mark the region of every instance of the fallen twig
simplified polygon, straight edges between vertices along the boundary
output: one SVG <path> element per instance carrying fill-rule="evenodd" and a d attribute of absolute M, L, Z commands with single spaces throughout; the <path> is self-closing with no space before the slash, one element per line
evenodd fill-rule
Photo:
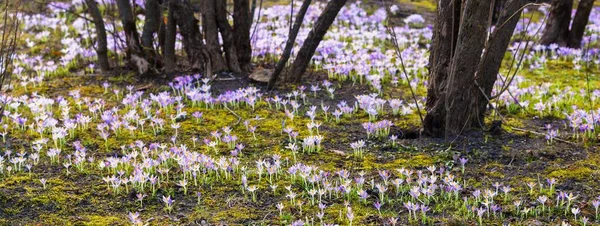
<path fill-rule="evenodd" d="M 228 109 L 227 105 L 224 105 L 224 108 L 228 110 L 231 113 L 238 118 L 237 122 L 232 126 L 237 126 L 240 122 L 242 118 L 237 114 L 229 108 Z"/>
<path fill-rule="evenodd" d="M 539 132 L 538 132 L 515 127 L 509 127 L 513 130 L 524 132 L 526 132 L 538 135 L 544 136 L 547 135 Z M 576 145 L 576 143 L 568 141 L 563 139 L 557 138 L 553 138 L 553 140 L 554 140 L 565 143 L 573 145 Z"/>

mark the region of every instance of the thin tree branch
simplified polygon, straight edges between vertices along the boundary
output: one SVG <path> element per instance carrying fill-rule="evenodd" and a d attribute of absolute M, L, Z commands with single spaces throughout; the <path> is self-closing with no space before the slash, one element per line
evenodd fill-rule
<path fill-rule="evenodd" d="M 406 67 L 404 63 L 401 50 L 400 50 L 397 38 L 395 31 L 389 24 L 384 25 L 393 42 L 396 54 L 400 60 L 401 65 L 402 69 L 402 73 L 403 73 L 410 90 L 412 98 L 415 103 L 420 120 L 422 126 L 424 123 L 424 121 L 415 92 L 412 87 L 410 83 L 410 79 L 408 78 L 408 74 L 406 70 Z M 386 5 L 384 0 L 382 0 L 383 5 L 389 15 L 392 15 L 391 11 L 387 5 Z"/>

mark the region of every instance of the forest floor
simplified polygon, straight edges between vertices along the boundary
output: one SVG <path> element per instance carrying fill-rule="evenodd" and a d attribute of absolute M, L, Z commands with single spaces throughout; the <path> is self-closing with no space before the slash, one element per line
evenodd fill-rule
<path fill-rule="evenodd" d="M 300 220 L 317 222 L 316 215 L 319 211 L 300 180 L 294 181 L 283 175 L 296 161 L 334 175 L 344 169 L 352 172 L 351 181 L 363 171 L 368 184 L 379 179 L 382 171 L 388 171 L 400 178 L 399 169 L 410 169 L 428 174 L 428 167 L 444 168 L 464 187 L 460 196 L 468 197 L 477 190 L 493 189 L 493 184 L 498 183 L 513 188 L 508 198 L 497 191 L 496 202 L 503 205 L 503 217 L 487 217 L 483 223 L 490 225 L 510 224 L 521 225 L 556 225 L 565 220 L 577 225 L 582 223 L 571 214 L 563 214 L 563 207 L 548 208 L 533 218 L 514 213 L 512 201 L 525 200 L 524 206 L 540 209 L 535 200 L 542 195 L 555 196 L 552 189 L 578 195 L 575 201 L 592 223 L 599 223 L 589 202 L 600 195 L 600 149 L 596 141 L 583 142 L 568 131 L 561 131 L 561 141 L 549 142 L 544 136 L 547 132 L 546 125 L 565 128 L 565 119 L 552 113 L 538 118 L 536 112 L 499 110 L 504 119 L 501 131 L 475 133 L 452 142 L 437 138 L 419 137 L 420 119 L 417 113 L 398 116 L 387 113 L 378 116 L 378 120 L 393 121 L 390 134 L 399 136 L 398 142 L 390 142 L 388 138 L 371 138 L 364 132 L 363 123 L 370 121 L 367 113 L 358 110 L 350 116 L 343 116 L 338 123 L 330 116 L 318 115 L 318 120 L 324 124 L 317 130 L 324 138 L 321 151 L 314 153 L 292 153 L 286 148 L 290 137 L 282 131 L 289 126 L 298 131 L 301 138 L 314 132 L 305 128 L 310 121 L 304 114 L 310 106 L 331 106 L 332 110 L 342 101 L 354 106 L 358 95 L 368 95 L 374 92 L 368 85 L 350 81 L 332 81 L 336 91 L 333 98 L 325 90 L 314 94 L 308 90 L 302 113 L 291 121 L 284 111 L 265 101 L 258 101 L 256 107 L 245 106 L 233 108 L 197 106 L 186 101 L 181 110 L 190 114 L 199 111 L 203 113 L 202 123 L 198 123 L 190 116 L 182 118 L 178 132 L 165 124 L 166 129 L 155 134 L 148 128 L 130 133 L 124 129 L 120 135 L 111 135 L 106 141 L 99 137 L 95 127 L 102 120 L 96 119 L 90 128 L 78 130 L 68 141 L 62 155 L 75 155 L 73 141 L 80 141 L 95 160 L 80 171 L 72 167 L 70 172 L 61 164 L 49 162 L 47 154 L 32 169 L 0 175 L 0 225 L 128 225 L 127 213 L 139 211 L 141 219 L 151 225 L 281 225 Z M 122 158 L 128 155 L 123 147 L 142 141 L 147 144 L 154 142 L 169 144 L 173 136 L 179 136 L 178 145 L 185 145 L 194 152 L 211 155 L 215 160 L 229 158 L 231 149 L 224 144 L 214 151 L 202 142 L 203 138 L 211 138 L 213 131 L 220 131 L 228 126 L 246 147 L 238 157 L 242 166 L 253 168 L 257 161 L 275 162 L 275 155 L 282 157 L 281 176 L 273 182 L 267 181 L 267 174 L 260 176 L 250 174 L 249 178 L 260 190 L 253 195 L 241 188 L 243 170 L 231 170 L 230 180 L 218 172 L 197 185 L 190 185 L 189 192 L 176 185 L 175 172 L 152 197 L 147 197 L 140 205 L 133 187 L 121 187 L 117 193 L 102 179 L 116 173 L 95 167 L 101 159 Z M 149 99 L 150 94 L 169 92 L 176 96 L 172 83 L 177 75 L 155 78 L 138 77 L 126 71 L 111 76 L 74 67 L 66 72 L 45 77 L 41 85 L 33 86 L 15 84 L 9 95 L 14 98 L 25 97 L 32 99 L 42 96 L 52 99 L 68 98 L 72 116 L 87 110 L 77 110 L 78 103 L 70 97 L 73 90 L 78 90 L 82 98 L 103 100 L 106 110 L 117 106 L 119 114 L 125 114 L 128 107 L 122 96 L 132 90 L 145 92 L 140 99 Z M 347 225 L 345 200 L 349 199 L 356 216 L 354 225 L 389 225 L 388 218 L 400 217 L 398 225 L 420 225 L 420 220 L 409 220 L 401 198 L 391 198 L 380 211 L 373 208 L 379 194 L 372 184 L 364 186 L 370 196 L 365 204 L 356 197 L 357 188 L 348 199 L 343 194 L 322 198 L 327 207 L 324 221 Z M 544 70 L 521 73 L 526 80 L 522 85 L 539 86 L 543 83 L 551 83 L 554 91 L 569 87 L 600 87 L 599 68 L 590 69 L 591 78 L 574 69 L 570 60 L 549 62 Z M 479 220 L 455 201 L 436 201 L 425 224 L 448 225 L 475 225 Z M 41 138 L 33 129 L 22 129 L 10 120 L 2 154 L 11 149 L 13 154 L 33 151 L 33 141 Z M 264 90 L 264 84 L 250 82 L 245 75 L 217 77 L 210 85 L 212 95 L 226 94 L 230 91 L 254 87 Z M 274 91 L 265 91 L 263 98 L 277 96 L 282 97 L 299 90 L 300 86 L 310 87 L 331 79 L 325 70 L 311 70 L 302 84 L 283 85 Z M 398 99 L 411 103 L 410 87 L 387 85 L 380 97 L 387 100 Z M 400 15 L 421 12 L 430 21 L 431 1 L 410 1 Z M 363 157 L 354 156 L 350 143 L 360 140 L 366 141 L 368 149 Z M 303 203 L 298 205 L 287 200 L 285 186 L 293 186 Z M 10 109 L 34 122 L 35 118 L 30 110 L 17 106 Z M 168 212 L 160 197 L 169 195 L 175 198 L 173 209 Z M 51 58 L 44 47 L 30 49 L 30 54 Z M 55 104 L 50 110 L 58 119 L 62 108 Z M 257 127 L 255 134 L 249 133 L 245 120 Z M 577 98 L 574 105 L 586 107 L 586 101 Z M 284 213 L 280 213 L 276 207 L 277 203 L 285 203 Z M 548 186 L 546 181 L 550 178 L 557 179 L 556 185 Z M 154 109 L 167 120 L 169 116 L 161 109 Z M 167 163 L 177 173 L 176 160 Z M 469 159 L 462 170 L 459 158 Z M 424 87 L 419 87 L 417 94 L 424 97 Z M 103 86 L 107 81 L 111 85 L 108 92 Z M 527 183 L 532 183 L 538 187 L 530 190 Z M 490 115 L 488 122 L 501 118 Z M 110 90 L 121 90 L 121 97 Z M 279 186 L 276 191 L 271 191 L 273 185 Z M 43 186 L 39 179 L 48 180 Z M 199 137 L 198 144 L 191 139 Z M 18 166 L 7 161 L 6 165 Z M 131 168 L 123 167 L 130 174 Z M 390 184 L 390 198 L 393 188 Z"/>
<path fill-rule="evenodd" d="M 392 134 L 408 134 L 393 147 L 385 140 L 368 139 L 361 125 L 364 116 L 353 118 L 344 118 L 340 123 L 327 125 L 320 129 L 320 133 L 327 137 L 336 137 L 323 142 L 324 150 L 317 154 L 303 154 L 298 156 L 298 161 L 305 164 L 316 165 L 322 170 L 334 172 L 340 169 L 350 169 L 354 172 L 366 171 L 366 178 L 378 177 L 375 170 L 404 168 L 421 169 L 432 165 L 443 166 L 448 170 L 459 171 L 458 158 L 469 158 L 463 174 L 457 173 L 470 188 L 465 193 L 497 183 L 510 186 L 514 189 L 514 196 L 535 196 L 527 191 L 526 183 L 533 182 L 543 184 L 546 178 L 556 178 L 559 182 L 556 186 L 557 190 L 577 193 L 580 200 L 589 200 L 600 194 L 600 186 L 597 182 L 600 175 L 600 151 L 595 144 L 590 145 L 558 142 L 548 146 L 547 140 L 542 136 L 528 132 L 514 131 L 470 136 L 463 140 L 458 140 L 450 144 L 442 139 L 422 137 L 416 140 L 415 133 L 420 125 L 416 114 L 406 118 L 384 117 L 398 124 L 392 128 Z M 0 182 L 0 223 L 12 225 L 29 224 L 53 225 L 78 224 L 92 225 L 127 224 L 125 213 L 133 210 L 142 212 L 145 219 L 152 225 L 178 225 L 229 224 L 269 224 L 276 215 L 274 205 L 282 201 L 282 197 L 266 194 L 259 196 L 259 202 L 253 202 L 240 193 L 231 182 L 215 182 L 209 185 L 196 188 L 204 194 L 200 205 L 192 195 L 184 196 L 179 189 L 170 191 L 178 198 L 173 214 L 165 213 L 159 200 L 151 199 L 144 202 L 143 208 L 136 204 L 134 191 L 118 195 L 112 194 L 106 186 L 98 183 L 102 176 L 91 172 L 65 174 L 62 166 L 44 163 L 32 170 L 3 178 Z M 263 106 L 254 110 L 238 110 L 234 112 L 244 120 L 259 117 L 258 140 L 242 139 L 248 145 L 243 162 L 252 162 L 273 154 L 281 155 L 285 159 L 293 157 L 283 149 L 287 135 L 280 133 L 283 114 Z M 105 94 L 100 85 L 108 79 L 102 76 L 62 76 L 48 79 L 43 87 L 26 91 L 42 93 L 47 97 L 66 96 L 68 91 L 75 88 L 80 89 L 83 97 L 102 97 L 109 106 L 119 105 L 109 94 Z M 224 110 L 205 111 L 205 124 L 199 127 L 184 123 L 182 131 L 188 136 L 204 137 L 223 126 L 231 126 L 235 131 L 243 130 L 244 125 L 236 123 L 238 116 Z M 108 78 L 114 88 L 132 85 L 149 93 L 157 93 L 171 88 L 161 81 L 126 76 Z M 324 94 L 308 98 L 307 102 L 330 104 L 344 100 L 348 102 L 354 101 L 355 95 L 371 93 L 366 88 L 346 83 L 336 83 L 338 90 L 334 101 Z M 545 134 L 544 126 L 549 123 L 560 123 L 560 120 L 544 119 L 529 120 L 518 117 L 509 117 L 510 125 Z M 121 155 L 117 150 L 104 151 L 96 137 L 80 134 L 75 137 L 92 149 L 96 158 Z M 369 144 L 369 152 L 362 160 L 354 157 L 346 144 L 358 140 L 367 140 Z M 436 222 L 447 224 L 464 224 L 465 219 L 458 216 L 448 215 L 442 211 L 432 215 Z M 127 144 L 137 140 L 168 141 L 169 135 L 151 137 L 142 136 L 124 137 L 113 142 Z M 18 150 L 29 145 L 27 136 L 16 136 L 8 140 L 8 149 Z M 240 88 L 235 82 L 216 81 L 212 86 L 215 93 Z M 536 225 L 555 224 L 558 218 L 536 218 L 519 224 Z M 364 218 L 359 224 L 382 224 L 387 222 L 374 218 Z M 48 178 L 48 188 L 44 190 L 35 178 Z M 404 211 L 398 205 L 386 211 Z M 374 210 L 360 210 L 365 217 Z M 333 205 L 336 201 L 331 199 L 328 204 Z M 283 86 L 278 92 L 286 93 Z M 320 80 L 317 76 L 313 76 L 314 81 Z M 302 125 L 300 121 L 292 125 Z"/>

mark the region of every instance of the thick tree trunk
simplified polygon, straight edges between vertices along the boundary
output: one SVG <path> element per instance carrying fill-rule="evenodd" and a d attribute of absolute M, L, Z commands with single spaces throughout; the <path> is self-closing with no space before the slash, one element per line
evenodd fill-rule
<path fill-rule="evenodd" d="M 194 15 L 190 2 L 187 0 L 172 0 L 172 4 L 175 20 L 178 26 L 183 39 L 183 44 L 189 60 L 190 65 L 193 70 L 205 71 L 205 76 L 212 76 L 212 63 L 208 52 L 204 44 L 202 36 L 199 29 L 198 22 Z"/>
<path fill-rule="evenodd" d="M 309 33 L 301 48 L 298 53 L 290 71 L 290 79 L 296 82 L 300 81 L 310 62 L 314 53 L 328 30 L 333 23 L 337 15 L 341 9 L 345 4 L 348 0 L 330 0 L 323 11 L 312 29 Z"/>
<path fill-rule="evenodd" d="M 566 46 L 569 33 L 569 28 L 571 20 L 571 13 L 573 6 L 573 0 L 553 0 L 550 10 L 550 13 L 548 17 L 546 26 L 543 33 L 542 37 L 540 40 L 540 44 L 545 45 L 549 45 L 555 43 L 559 44 L 561 46 Z"/>
<path fill-rule="evenodd" d="M 141 42 L 144 52 L 148 58 L 154 60 L 152 61 L 154 68 L 158 68 L 162 66 L 161 60 L 158 56 L 158 54 L 154 48 L 154 36 L 159 30 L 162 17 L 162 14 L 159 0 L 146 0 L 145 5 L 145 21 L 142 33 Z"/>
<path fill-rule="evenodd" d="M 463 1 L 461 5 L 462 13 L 456 15 L 456 8 L 450 6 L 454 0 L 440 0 L 438 10 L 431 49 L 430 62 L 430 73 L 427 104 L 427 115 L 424 121 L 424 130 L 428 135 L 437 136 L 443 135 L 448 139 L 453 139 L 474 127 L 481 127 L 484 122 L 484 114 L 503 59 L 515 28 L 519 20 L 519 12 L 530 0 L 508 0 L 504 2 L 499 2 L 468 0 Z M 488 36 L 491 8 L 493 4 L 501 4 L 502 11 L 497 21 L 495 30 Z M 457 27 L 454 18 L 460 17 L 458 36 L 452 32 Z M 454 39 L 455 35 L 457 39 L 455 43 Z"/>
<path fill-rule="evenodd" d="M 461 23 L 462 15 L 464 9 L 465 1 L 467 0 L 455 0 L 453 1 L 452 2 L 453 11 L 452 18 L 452 36 L 451 55 L 449 56 L 453 57 L 456 50 L 457 43 L 458 39 L 458 35 Z"/>
<path fill-rule="evenodd" d="M 161 16 L 161 19 L 158 31 L 157 30 L 158 41 L 158 45 L 160 49 L 160 53 L 163 54 L 164 54 L 164 47 L 166 35 L 166 31 L 167 27 L 165 22 L 168 18 Z"/>
<path fill-rule="evenodd" d="M 176 67 L 176 61 L 175 48 L 177 28 L 177 23 L 175 17 L 175 4 L 172 0 L 168 4 L 168 14 L 166 23 L 165 28 L 165 33 L 164 42 L 162 48 L 163 48 L 163 52 L 164 70 L 168 73 L 173 72 Z"/>
<path fill-rule="evenodd" d="M 492 19 L 492 24 L 496 24 L 503 11 L 504 7 L 504 3 L 505 4 L 507 0 L 495 0 L 493 4 L 494 4 L 493 14 Z"/>
<path fill-rule="evenodd" d="M 216 13 L 217 23 L 223 42 L 223 47 L 225 54 L 226 59 L 229 70 L 233 72 L 240 73 L 241 71 L 235 44 L 234 43 L 234 38 L 233 31 L 231 27 L 227 18 L 227 6 L 226 1 L 216 0 Z"/>
<path fill-rule="evenodd" d="M 480 18 L 489 18 L 491 1 L 467 0 L 464 5 L 464 8 L 458 35 L 458 39 L 454 56 L 452 60 L 452 65 L 448 79 L 445 107 L 446 105 L 446 118 L 445 135 L 446 139 L 452 139 L 471 128 L 472 120 L 473 98 L 475 94 L 474 83 L 476 68 L 472 65 L 478 65 L 482 54 L 487 36 L 488 21 Z"/>
<path fill-rule="evenodd" d="M 577 10 L 572 23 L 571 29 L 568 36 L 567 46 L 571 48 L 581 48 L 581 45 L 587 23 L 588 23 L 591 12 L 594 6 L 594 0 L 580 0 Z"/>
<path fill-rule="evenodd" d="M 153 47 L 154 40 L 154 35 L 158 30 L 160 26 L 162 15 L 161 17 L 161 12 L 160 5 L 158 0 L 145 0 L 145 18 L 143 30 L 141 40 L 142 46 L 147 50 L 152 50 L 153 52 L 154 46 Z"/>
<path fill-rule="evenodd" d="M 95 0 L 85 0 L 88 7 L 88 10 L 91 15 L 93 19 L 96 30 L 97 42 L 96 51 L 97 53 L 98 63 L 102 71 L 107 72 L 110 68 L 108 57 L 107 37 L 105 25 L 101 14 Z"/>
<path fill-rule="evenodd" d="M 303 20 L 310 5 L 312 1 L 310 0 L 304 0 L 299 12 L 297 14 L 294 24 L 291 29 L 282 55 L 277 64 L 270 79 L 268 87 L 269 89 L 273 88 L 280 74 L 283 70 L 289 59 L 291 55 L 291 52 L 296 41 L 297 36 L 302 24 Z"/>
<path fill-rule="evenodd" d="M 111 35 L 114 41 L 112 47 L 115 53 L 120 52 L 120 50 L 125 49 L 126 49 L 126 46 L 122 46 L 121 43 L 124 42 L 119 32 L 111 32 Z M 116 4 L 108 4 L 104 6 L 106 7 L 105 12 L 111 12 L 118 11 L 118 10 L 115 5 Z M 108 17 L 107 20 L 108 18 L 109 25 L 116 29 L 117 25 L 116 19 L 118 18 L 112 17 Z M 113 61 L 113 65 L 116 67 L 120 67 L 121 65 L 120 58 L 121 60 L 120 56 L 115 57 L 118 60 Z"/>
<path fill-rule="evenodd" d="M 256 4 L 257 0 L 252 0 L 252 3 L 250 11 L 250 18 L 253 19 L 255 14 Z M 250 21 L 250 25 L 252 25 L 252 22 L 254 21 Z"/>
<path fill-rule="evenodd" d="M 496 28 L 492 33 L 485 47 L 485 52 L 477 68 L 476 81 L 476 96 L 473 117 L 473 126 L 483 128 L 485 114 L 494 85 L 504 57 L 511 40 L 512 36 L 520 18 L 519 10 L 527 4 L 528 0 L 508 0 L 503 11 L 500 16 L 496 24 Z"/>
<path fill-rule="evenodd" d="M 234 0 L 234 12 L 233 16 L 234 20 L 234 24 L 233 37 L 237 53 L 239 63 L 240 67 L 243 71 L 250 72 L 251 70 L 251 62 L 252 52 L 250 38 L 250 31 L 252 23 L 253 18 L 253 14 L 250 13 L 249 4 L 249 0 Z M 252 4 L 256 4 L 256 0 L 254 0 Z"/>
<path fill-rule="evenodd" d="M 438 137 L 444 135 L 445 117 L 445 91 L 449 68 L 453 53 L 453 47 L 458 36 L 458 28 L 461 4 L 459 0 L 442 0 L 438 2 L 436 19 L 433 32 L 433 38 L 429 62 L 429 75 L 426 108 L 427 114 L 424 120 L 424 132 L 429 135 Z"/>
<path fill-rule="evenodd" d="M 143 49 L 140 43 L 139 36 L 138 32 L 136 27 L 135 20 L 129 0 L 116 0 L 120 18 L 122 22 L 124 32 L 126 37 L 127 49 L 126 53 L 129 61 L 130 65 L 137 70 L 139 74 L 145 74 L 150 70 L 150 65 L 144 55 Z"/>
<path fill-rule="evenodd" d="M 202 17 L 203 31 L 205 38 L 207 50 L 208 50 L 214 71 L 216 72 L 225 70 L 226 68 L 225 62 L 222 56 L 221 46 L 219 42 L 219 35 L 217 23 L 216 6 L 216 0 L 202 0 L 203 4 L 202 13 Z"/>

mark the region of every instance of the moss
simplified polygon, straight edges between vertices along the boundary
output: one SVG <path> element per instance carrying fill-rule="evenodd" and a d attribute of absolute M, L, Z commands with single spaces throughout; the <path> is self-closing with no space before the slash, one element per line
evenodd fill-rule
<path fill-rule="evenodd" d="M 577 164 L 590 166 L 594 169 L 598 169 L 599 166 L 600 168 L 600 154 L 590 152 L 587 157 L 587 158 L 579 162 Z"/>
<path fill-rule="evenodd" d="M 505 176 L 503 172 L 502 172 L 505 166 L 505 165 L 496 162 L 492 162 L 492 163 L 487 164 L 481 168 L 484 175 L 494 178 L 504 178 Z"/>
<path fill-rule="evenodd" d="M 409 165 L 412 166 L 417 167 L 421 167 L 430 166 L 434 164 L 434 159 L 429 155 L 425 154 L 422 154 L 415 156 L 410 160 Z"/>
<path fill-rule="evenodd" d="M 80 91 L 80 94 L 85 97 L 95 97 L 102 96 L 104 93 L 104 88 L 103 88 L 99 86 L 83 86 L 77 89 L 81 90 Z"/>
<path fill-rule="evenodd" d="M 51 191 L 45 194 L 36 195 L 30 199 L 33 202 L 38 202 L 42 204 L 46 204 L 53 203 L 57 204 L 59 206 L 66 206 L 80 200 L 81 198 L 75 195 L 65 193 L 62 190 L 56 191 L 56 189 L 53 191 Z"/>
<path fill-rule="evenodd" d="M 507 130 L 511 127 L 523 128 L 525 125 L 523 122 L 523 120 L 518 118 L 512 117 L 508 117 L 504 118 L 506 119 L 504 128 L 508 129 Z"/>
<path fill-rule="evenodd" d="M 108 78 L 109 81 L 115 83 L 123 83 L 130 84 L 134 82 L 136 78 L 135 72 L 129 72 L 131 73 L 124 74 L 117 76 L 112 76 Z"/>
<path fill-rule="evenodd" d="M 18 175 L 13 175 L 9 177 L 2 180 L 1 179 L 0 188 L 11 188 L 16 186 L 21 185 L 31 180 L 31 177 L 27 175 L 22 175 L 16 174 Z"/>
<path fill-rule="evenodd" d="M 3 212 L 10 216 L 11 215 L 15 215 L 19 214 L 22 210 L 20 209 L 23 207 L 14 206 L 12 207 L 5 208 L 4 207 Z"/>
<path fill-rule="evenodd" d="M 587 167 L 577 166 L 573 166 L 566 169 L 561 169 L 552 171 L 547 175 L 551 178 L 572 179 L 579 180 L 583 180 L 590 177 L 594 172 L 593 170 Z"/>
<path fill-rule="evenodd" d="M 548 83 L 552 83 L 552 86 L 561 87 L 569 86 L 574 87 L 586 87 L 588 78 L 583 69 L 580 71 L 575 70 L 572 61 L 556 60 L 549 60 L 546 65 L 546 68 L 542 70 L 522 70 L 520 74 L 530 80 L 529 83 L 533 84 Z M 590 87 L 600 87 L 600 79 L 596 76 L 590 76 L 598 73 L 598 69 L 590 67 L 591 71 L 589 77 Z"/>
<path fill-rule="evenodd" d="M 127 223 L 122 220 L 124 219 L 116 216 L 106 216 L 92 215 L 88 215 L 90 216 L 85 216 L 82 218 L 86 220 L 82 223 L 81 221 L 82 225 L 91 226 L 97 226 L 114 225 L 118 224 L 119 225 L 123 225 Z"/>
<path fill-rule="evenodd" d="M 433 165 L 435 161 L 430 155 L 426 154 L 419 154 L 414 156 L 406 158 L 399 157 L 395 160 L 382 165 L 381 166 L 380 168 L 392 169 L 396 168 L 405 167 L 413 167 L 417 168 L 421 167 L 425 167 Z"/>
<path fill-rule="evenodd" d="M 527 19 L 531 18 L 532 21 L 534 21 L 538 22 L 544 20 L 545 14 L 541 12 L 536 10 L 533 10 L 528 12 L 523 15 L 523 18 L 527 18 Z"/>
<path fill-rule="evenodd" d="M 486 172 L 486 175 L 490 177 L 497 178 L 504 178 L 505 176 L 504 174 L 498 171 L 488 171 L 490 172 Z"/>
<path fill-rule="evenodd" d="M 394 124 L 401 130 L 411 130 L 421 125 L 421 123 L 419 115 L 415 112 L 415 114 L 412 114 L 399 117 L 394 117 L 393 120 Z"/>
<path fill-rule="evenodd" d="M 246 222 L 257 219 L 258 217 L 257 212 L 256 210 L 255 212 L 253 208 L 248 208 L 245 206 L 233 206 L 231 208 L 217 212 L 212 216 L 212 220 L 215 222 L 231 222 L 229 223 L 238 222 Z"/>
<path fill-rule="evenodd" d="M 77 186 L 74 183 L 61 180 L 57 178 L 50 178 L 47 183 L 46 189 L 40 188 L 34 190 L 30 188 L 26 189 L 28 192 L 23 197 L 28 201 L 37 206 L 70 212 L 74 211 L 76 210 L 69 208 L 85 199 L 89 196 L 89 193 L 81 193 L 81 185 Z"/>
<path fill-rule="evenodd" d="M 436 2 L 432 0 L 397 0 L 401 3 L 408 4 L 416 6 L 422 10 L 433 11 L 437 10 L 436 9 Z"/>
<path fill-rule="evenodd" d="M 290 1 L 291 0 L 265 0 L 263 4 L 263 7 L 271 7 L 277 5 L 289 5 Z"/>
<path fill-rule="evenodd" d="M 48 185 L 59 186 L 66 186 L 73 187 L 77 186 L 72 182 L 68 181 L 65 181 L 59 178 L 56 177 L 48 179 L 47 183 Z"/>
<path fill-rule="evenodd" d="M 41 223 L 43 225 L 70 225 L 72 224 L 70 220 L 57 214 L 53 213 L 49 214 L 40 214 L 39 217 L 39 223 Z"/>
<path fill-rule="evenodd" d="M 600 164 L 600 154 L 593 153 L 589 153 L 585 159 L 572 163 L 569 167 L 560 169 L 550 169 L 549 172 L 548 177 L 562 178 L 567 179 L 572 179 L 580 181 L 585 181 L 594 180 L 594 175 L 600 172 L 598 167 Z M 562 165 L 567 164 L 560 159 L 554 162 L 554 165 Z"/>

